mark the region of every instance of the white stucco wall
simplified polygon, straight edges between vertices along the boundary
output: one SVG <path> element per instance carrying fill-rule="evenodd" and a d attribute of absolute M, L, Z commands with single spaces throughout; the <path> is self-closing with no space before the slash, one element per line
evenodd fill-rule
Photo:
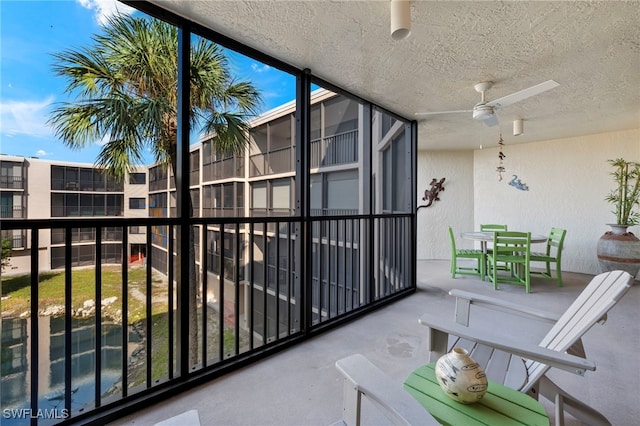
<path fill-rule="evenodd" d="M 418 238 L 417 259 L 431 259 L 450 258 L 450 247 L 445 233 L 447 224 L 452 224 L 457 234 L 464 229 L 477 229 L 480 223 L 504 223 L 514 230 L 524 230 L 547 235 L 552 226 L 567 229 L 563 259 L 563 270 L 593 274 L 599 272 L 595 249 L 598 238 L 609 228 L 605 224 L 613 221 L 612 206 L 603 199 L 614 186 L 610 173 L 612 169 L 606 160 L 622 157 L 629 161 L 640 161 L 640 129 L 630 130 L 518 145 L 516 137 L 505 138 L 504 159 L 505 174 L 502 183 L 497 180 L 498 151 L 496 147 L 464 153 L 420 152 L 418 160 L 418 197 L 421 198 L 426 175 L 440 172 L 455 189 L 444 193 L 436 209 L 431 208 L 418 210 L 418 232 L 422 234 L 426 228 L 436 229 L 426 241 Z M 529 191 L 520 191 L 507 184 L 514 173 L 529 187 Z M 462 180 L 473 187 L 473 197 L 453 184 Z M 465 155 L 473 155 L 473 163 L 468 170 L 461 170 Z M 640 225 L 629 230 L 640 235 Z M 472 219 L 467 218 L 469 210 L 473 210 Z"/>
<path fill-rule="evenodd" d="M 474 228 L 474 185 L 473 181 L 474 155 L 472 151 L 420 151 L 418 159 L 417 170 L 418 206 L 428 204 L 422 200 L 425 191 L 431 188 L 430 183 L 433 178 L 440 179 L 445 176 L 444 186 L 445 190 L 439 194 L 440 201 L 435 201 L 429 208 L 419 208 L 417 216 L 417 259 L 450 259 L 451 252 L 447 228 L 450 225 L 456 233 Z M 469 240 L 467 247 L 473 247 Z"/>

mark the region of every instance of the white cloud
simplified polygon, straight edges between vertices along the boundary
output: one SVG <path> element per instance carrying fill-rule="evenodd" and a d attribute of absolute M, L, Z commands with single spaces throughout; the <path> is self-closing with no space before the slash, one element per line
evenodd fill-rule
<path fill-rule="evenodd" d="M 254 63 L 253 64 L 252 62 L 251 67 L 254 72 L 260 73 L 269 71 L 271 68 L 270 66 L 265 64 L 261 65 Z"/>
<path fill-rule="evenodd" d="M 42 149 L 40 149 L 36 152 L 36 156 L 41 157 L 47 156 L 52 154 L 50 153 L 49 153 Z"/>
<path fill-rule="evenodd" d="M 96 21 L 103 26 L 107 22 L 108 18 L 113 16 L 119 13 L 128 15 L 133 13 L 135 9 L 117 1 L 118 0 L 76 0 L 81 6 L 94 11 Z"/>
<path fill-rule="evenodd" d="M 100 139 L 101 140 L 95 142 L 95 144 L 102 147 L 103 146 L 107 144 L 111 139 L 111 135 L 109 134 L 104 136 Z"/>
<path fill-rule="evenodd" d="M 8 101 L 0 103 L 0 134 L 10 137 L 19 134 L 37 137 L 52 137 L 52 132 L 46 123 L 48 119 L 48 108 L 54 100 L 53 95 L 43 100 L 37 101 Z"/>

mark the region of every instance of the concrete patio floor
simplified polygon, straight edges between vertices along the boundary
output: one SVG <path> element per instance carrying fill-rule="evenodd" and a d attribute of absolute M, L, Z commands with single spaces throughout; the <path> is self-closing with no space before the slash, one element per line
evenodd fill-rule
<path fill-rule="evenodd" d="M 400 386 L 409 373 L 427 361 L 426 330 L 416 321 L 423 312 L 430 312 L 453 316 L 454 300 L 447 294 L 450 289 L 459 288 L 555 312 L 563 312 L 593 276 L 576 273 L 564 273 L 564 287 L 559 288 L 554 281 L 532 279 L 532 293 L 526 295 L 522 287 L 502 285 L 499 291 L 494 291 L 490 283 L 468 276 L 450 279 L 448 261 L 419 261 L 417 267 L 418 290 L 415 294 L 344 326 L 337 328 L 247 367 L 114 422 L 110 425 L 153 425 L 184 413 L 184 419 L 194 418 L 192 410 L 196 410 L 200 425 L 328 425 L 342 418 L 342 379 L 334 365 L 336 360 L 355 353 L 363 354 L 384 371 Z M 639 281 L 611 311 L 604 326 L 597 325 L 585 335 L 583 340 L 588 359 L 597 363 L 597 370 L 582 377 L 553 369 L 549 374 L 556 384 L 605 415 L 614 426 L 635 426 L 640 418 L 640 401 L 638 397 L 640 385 L 640 285 Z M 485 324 L 497 331 L 506 332 L 528 341 L 537 342 L 544 329 L 521 320 Z M 365 424 L 386 424 L 369 404 L 365 404 Z M 542 399 L 543 404 L 553 420 L 553 405 Z M 567 426 L 581 424 L 573 419 L 567 419 Z M 188 426 L 186 422 L 176 419 L 179 426 Z"/>

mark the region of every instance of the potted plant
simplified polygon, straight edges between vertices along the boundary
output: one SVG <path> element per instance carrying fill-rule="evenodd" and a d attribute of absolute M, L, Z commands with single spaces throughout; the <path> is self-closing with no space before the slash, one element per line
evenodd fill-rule
<path fill-rule="evenodd" d="M 611 173 L 617 186 L 607 196 L 605 200 L 613 204 L 615 208 L 616 224 L 609 224 L 612 230 L 607 232 L 599 239 L 597 247 L 597 255 L 602 271 L 625 270 L 635 277 L 640 269 L 640 240 L 632 233 L 627 231 L 627 227 L 640 224 L 640 212 L 637 208 L 640 204 L 640 162 L 633 162 L 627 161 L 622 158 L 608 161 L 615 170 Z"/>
<path fill-rule="evenodd" d="M 605 200 L 615 205 L 616 225 L 628 227 L 638 224 L 640 220 L 640 212 L 634 209 L 640 202 L 640 163 L 636 162 L 629 162 L 621 158 L 614 160 L 609 160 L 609 162 L 614 168 L 614 172 L 611 173 L 617 186 L 606 198 Z"/>

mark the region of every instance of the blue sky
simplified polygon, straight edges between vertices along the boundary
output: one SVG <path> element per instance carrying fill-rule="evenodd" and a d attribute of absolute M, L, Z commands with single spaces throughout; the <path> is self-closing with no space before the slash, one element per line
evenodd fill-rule
<path fill-rule="evenodd" d="M 54 75 L 52 69 L 53 59 L 51 55 L 66 49 L 83 47 L 90 44 L 91 35 L 98 32 L 106 18 L 117 11 L 133 14 L 133 10 L 113 0 L 76 0 L 46 1 L 0 0 L 0 38 L 1 42 L 0 99 L 0 153 L 12 155 L 34 156 L 45 159 L 93 163 L 100 149 L 100 141 L 82 150 L 71 150 L 56 138 L 46 122 L 55 103 L 71 100 L 64 92 L 65 80 Z M 234 52 L 228 54 L 232 70 L 238 79 L 251 81 L 261 92 L 264 112 L 291 100 L 295 95 L 295 78 L 278 70 Z"/>

